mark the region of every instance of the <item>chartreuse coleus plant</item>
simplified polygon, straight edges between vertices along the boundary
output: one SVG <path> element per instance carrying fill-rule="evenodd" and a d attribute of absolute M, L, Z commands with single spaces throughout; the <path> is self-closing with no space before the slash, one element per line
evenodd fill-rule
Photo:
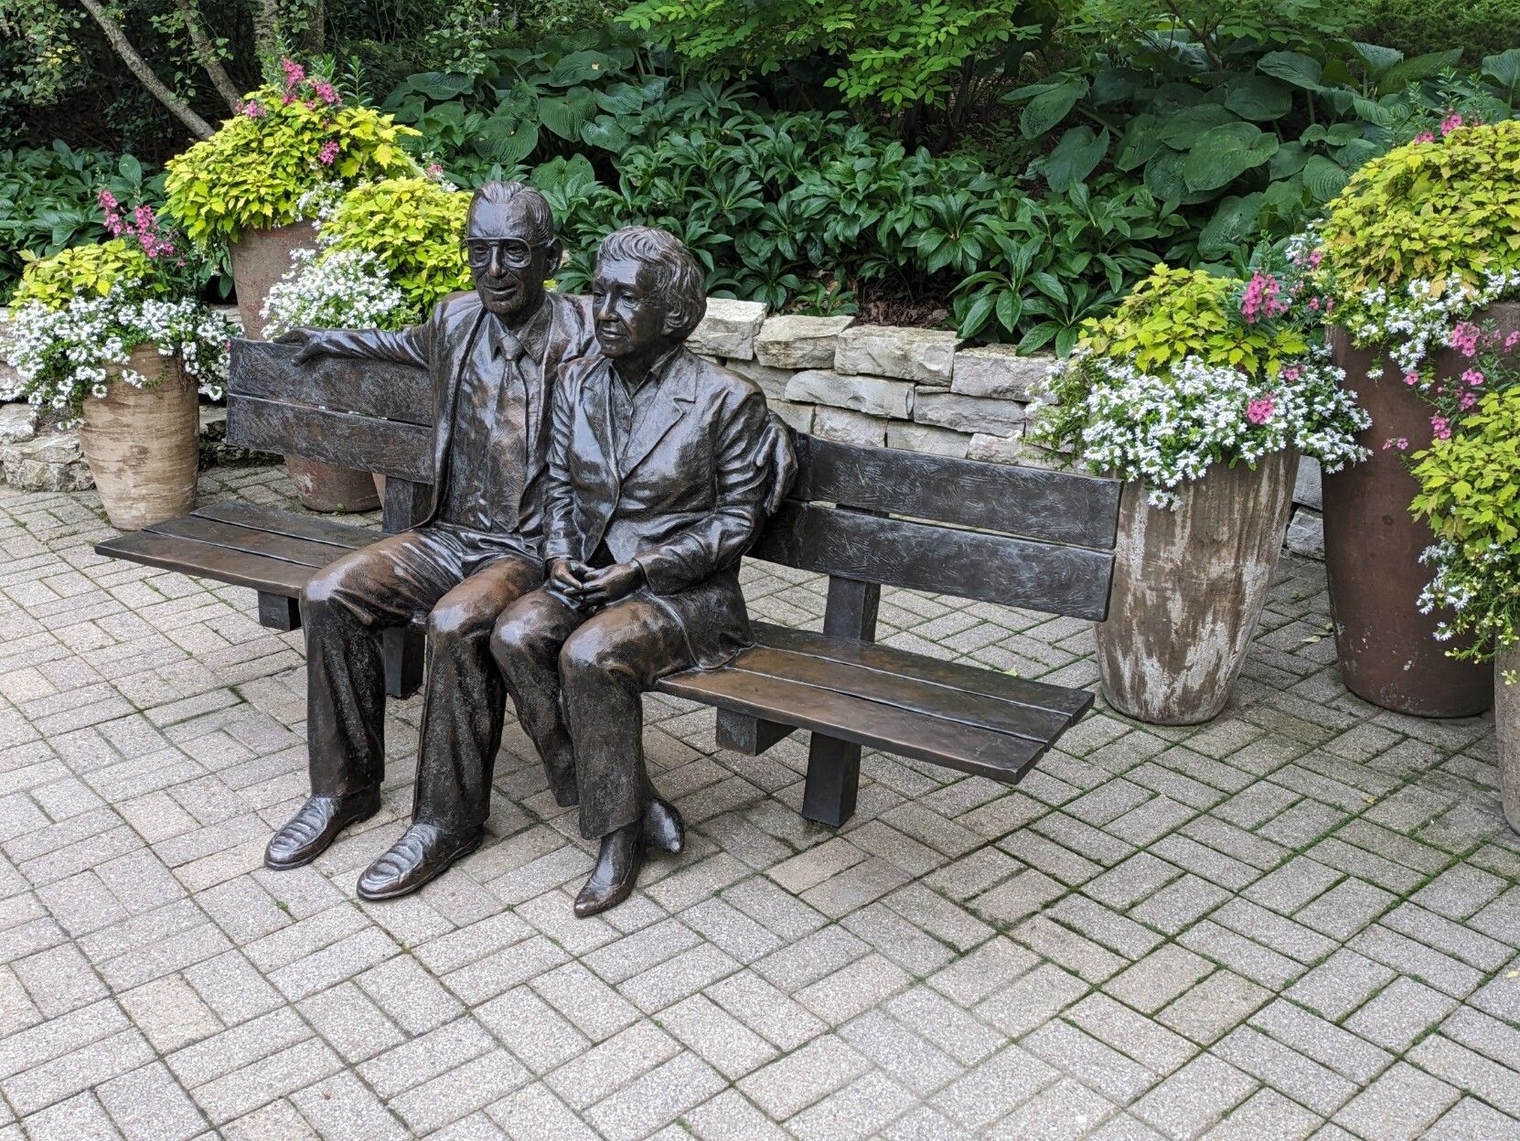
<path fill-rule="evenodd" d="M 1331 472 L 1367 456 L 1353 437 L 1369 420 L 1341 385 L 1344 373 L 1327 362 L 1325 350 L 1312 336 L 1307 282 L 1289 272 L 1256 272 L 1249 281 L 1160 265 L 1139 284 L 1110 316 L 1087 322 L 1073 354 L 1053 371 L 1048 386 L 1048 402 L 1037 411 L 1033 439 L 1047 447 L 1071 453 L 1089 470 L 1143 483 L 1151 506 L 1176 508 L 1184 484 L 1203 478 L 1213 464 L 1255 464 L 1264 456 L 1291 448 L 1317 459 Z"/>
<path fill-rule="evenodd" d="M 1444 607 L 1452 615 L 1438 626 L 1436 638 L 1447 641 L 1457 635 L 1470 635 L 1466 644 L 1446 651 L 1454 658 L 1484 660 L 1520 640 L 1520 383 L 1488 391 L 1447 437 L 1435 439 L 1427 450 L 1414 454 L 1413 472 L 1421 487 L 1411 504 L 1412 513 L 1428 521 L 1438 540 L 1423 556 L 1436 572 L 1420 599 L 1422 612 Z M 1507 675 L 1504 680 L 1512 685 L 1519 679 Z"/>
<path fill-rule="evenodd" d="M 235 241 L 244 230 L 276 227 L 302 220 L 301 199 L 316 187 L 334 179 L 349 187 L 362 180 L 420 174 L 419 166 L 402 148 L 401 139 L 419 134 L 414 129 L 395 123 L 391 116 L 361 105 L 345 104 L 328 80 L 307 76 L 302 66 L 286 60 L 284 82 L 265 85 L 251 94 L 212 137 L 197 143 L 167 163 L 166 207 L 192 241 L 202 245 Z"/>
<path fill-rule="evenodd" d="M 460 245 L 471 196 L 450 184 L 425 177 L 407 177 L 362 184 L 338 196 L 330 195 L 316 210 L 319 229 L 318 250 L 301 252 L 290 273 L 271 290 L 265 305 L 266 335 L 277 335 L 294 327 L 398 329 L 421 319 L 444 295 L 470 287 L 471 277 Z"/>
<path fill-rule="evenodd" d="M 1328 320 L 1346 330 L 1357 345 L 1383 347 L 1402 370 L 1405 383 L 1433 403 L 1432 428 L 1437 436 L 1480 395 L 1466 379 L 1437 378 L 1428 360 L 1434 351 L 1450 348 L 1471 359 L 1479 343 L 1473 315 L 1496 302 L 1520 297 L 1520 119 L 1475 126 L 1452 114 L 1434 131 L 1363 165 L 1334 202 L 1317 236 L 1318 248 L 1309 253 L 1324 290 L 1333 297 Z"/>

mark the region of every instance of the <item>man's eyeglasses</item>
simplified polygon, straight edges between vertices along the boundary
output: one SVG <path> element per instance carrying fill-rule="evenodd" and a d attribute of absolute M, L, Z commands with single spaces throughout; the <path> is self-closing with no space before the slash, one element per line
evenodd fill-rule
<path fill-rule="evenodd" d="M 507 267 L 517 269 L 524 268 L 531 264 L 535 248 L 525 242 L 514 239 L 466 239 L 463 244 L 468 264 L 475 269 L 489 265 L 493 249 L 497 251 L 500 262 Z"/>

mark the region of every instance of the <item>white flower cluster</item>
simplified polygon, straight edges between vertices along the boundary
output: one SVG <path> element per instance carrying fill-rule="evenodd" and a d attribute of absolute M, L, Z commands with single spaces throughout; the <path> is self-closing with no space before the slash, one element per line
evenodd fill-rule
<path fill-rule="evenodd" d="M 22 399 L 61 410 L 77 407 L 86 395 L 102 398 L 113 375 L 134 386 L 146 387 L 160 378 L 145 376 L 128 365 L 132 350 L 151 343 L 163 357 L 177 356 L 187 375 L 212 399 L 220 398 L 227 374 L 230 340 L 237 333 L 233 323 L 194 300 L 168 301 L 141 297 L 141 282 L 118 282 L 104 297 L 76 298 L 62 309 L 52 309 L 40 302 L 28 303 L 12 314 L 8 335 L 17 380 L 0 393 L 0 400 Z"/>
<path fill-rule="evenodd" d="M 1406 378 L 1413 374 L 1420 379 L 1412 386 L 1423 392 L 1435 382 L 1433 376 L 1424 369 L 1430 353 L 1446 348 L 1452 328 L 1489 304 L 1520 296 L 1520 271 L 1486 273 L 1481 285 L 1474 287 L 1453 274 L 1438 286 L 1428 280 L 1411 280 L 1402 292 L 1391 296 L 1381 287 L 1365 291 L 1356 297 L 1354 306 L 1344 307 L 1342 323 L 1356 345 L 1385 347 Z M 1381 365 L 1368 374 L 1370 379 L 1381 379 Z"/>
<path fill-rule="evenodd" d="M 312 221 L 320 232 L 322 224 L 330 220 L 335 213 L 348 189 L 343 182 L 336 180 L 322 182 L 302 194 L 297 200 L 296 211 L 298 218 Z"/>
<path fill-rule="evenodd" d="M 400 289 L 391 282 L 388 272 L 375 254 L 363 250 L 298 250 L 291 270 L 270 290 L 260 315 L 266 322 L 264 336 L 272 338 L 297 327 L 329 328 L 401 328 L 416 318 Z"/>
<path fill-rule="evenodd" d="M 1253 467 L 1262 457 L 1291 447 L 1320 461 L 1329 472 L 1366 458 L 1368 451 L 1356 443 L 1354 433 L 1370 426 L 1370 417 L 1356 405 L 1356 394 L 1340 388 L 1344 373 L 1318 356 L 1286 365 L 1276 379 L 1255 378 L 1237 368 L 1206 364 L 1200 357 L 1186 357 L 1161 376 L 1145 373 L 1130 361 L 1087 356 L 1080 350 L 1057 370 L 1081 369 L 1088 389 L 1082 414 L 1081 461 L 1092 471 L 1146 484 L 1148 503 L 1162 509 L 1180 505 L 1179 486 L 1202 478 L 1213 464 L 1243 461 Z M 1039 418 L 1056 413 L 1042 409 Z"/>
<path fill-rule="evenodd" d="M 1449 641 L 1459 633 L 1474 635 L 1470 640 L 1480 646 L 1492 644 L 1504 649 L 1515 644 L 1517 637 L 1517 613 L 1520 603 L 1514 584 L 1520 581 L 1520 550 L 1508 549 L 1497 543 L 1463 545 L 1444 538 L 1422 552 L 1421 561 L 1434 568 L 1434 576 L 1417 599 L 1420 613 L 1428 615 L 1440 608 L 1452 612 L 1452 619 L 1439 622 L 1434 637 L 1439 641 Z"/>

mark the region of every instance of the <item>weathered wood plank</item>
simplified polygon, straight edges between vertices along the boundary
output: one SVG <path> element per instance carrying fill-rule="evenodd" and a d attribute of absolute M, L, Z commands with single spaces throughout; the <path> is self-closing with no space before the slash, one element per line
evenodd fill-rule
<path fill-rule="evenodd" d="M 297 366 L 293 363 L 297 352 L 296 346 L 238 339 L 232 345 L 229 391 L 234 394 L 356 413 L 415 425 L 430 426 L 433 414 L 432 389 L 428 373 L 424 369 L 390 362 L 321 356 Z"/>
<path fill-rule="evenodd" d="M 717 710 L 716 729 L 716 742 L 718 746 L 748 756 L 758 756 L 796 730 L 794 726 L 759 719 L 727 709 Z"/>
<path fill-rule="evenodd" d="M 311 539 L 296 538 L 272 532 L 257 530 L 192 514 L 159 522 L 145 529 L 152 533 L 194 540 L 228 549 L 319 569 L 350 552 L 349 548 Z"/>
<path fill-rule="evenodd" d="M 383 509 L 383 528 L 388 533 L 398 533 L 412 528 L 421 524 L 432 502 L 433 487 L 429 484 L 388 477 L 385 482 L 385 493 Z"/>
<path fill-rule="evenodd" d="M 1044 746 L 1026 739 L 912 713 L 874 702 L 731 667 L 713 671 L 690 671 L 666 676 L 656 685 L 660 691 L 777 722 L 794 725 L 870 747 L 1010 783 L 1017 783 L 1044 751 Z"/>
<path fill-rule="evenodd" d="M 349 550 L 368 545 L 383 536 L 373 528 L 338 521 L 331 518 L 270 508 L 242 501 L 224 501 L 197 507 L 191 514 L 197 517 L 216 520 L 257 531 L 326 543 Z"/>
<path fill-rule="evenodd" d="M 302 587 L 315 571 L 312 567 L 231 550 L 210 544 L 144 530 L 119 536 L 97 545 L 97 553 L 251 588 L 257 591 L 292 598 L 298 597 Z"/>
<path fill-rule="evenodd" d="M 228 396 L 228 443 L 283 454 L 293 454 L 351 469 L 376 472 L 418 482 L 431 480 L 431 428 L 236 394 Z"/>
<path fill-rule="evenodd" d="M 758 622 L 753 625 L 757 644 L 895 675 L 900 675 L 935 685 L 1056 712 L 1073 721 L 1092 706 L 1093 695 L 1087 691 L 1024 679 L 981 667 L 946 661 L 893 648 Z"/>
<path fill-rule="evenodd" d="M 1114 546 L 1121 482 L 1081 475 L 888 449 L 854 446 L 798 435 L 799 473 L 792 497 L 804 501 L 817 500 L 927 520 L 1008 533 L 1039 540 L 1107 550 Z"/>
<path fill-rule="evenodd" d="M 1039 611 L 1101 621 L 1106 617 L 1113 556 L 1108 553 L 962 530 L 789 502 L 781 507 L 750 553 L 752 557 L 836 576 L 1021 607 Z"/>
<path fill-rule="evenodd" d="M 760 646 L 742 653 L 733 663 L 736 668 L 802 683 L 890 705 L 897 708 L 1046 743 L 1068 728 L 1074 718 L 1066 714 L 946 687 L 895 674 Z"/>

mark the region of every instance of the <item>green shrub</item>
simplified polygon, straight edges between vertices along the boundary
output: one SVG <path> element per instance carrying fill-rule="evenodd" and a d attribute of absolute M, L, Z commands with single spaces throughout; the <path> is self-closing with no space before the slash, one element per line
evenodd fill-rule
<path fill-rule="evenodd" d="M 416 165 L 400 147 L 401 139 L 418 133 L 369 107 L 342 104 L 328 86 L 299 77 L 284 84 L 268 84 L 249 96 L 242 112 L 225 121 L 213 137 L 197 143 L 167 163 L 166 206 L 192 240 L 201 244 L 234 241 L 243 229 L 278 227 L 301 218 L 299 202 L 304 194 L 335 178 L 350 186 L 360 180 L 419 173 Z"/>
<path fill-rule="evenodd" d="M 323 247 L 338 250 L 358 250 L 375 253 L 412 308 L 425 315 L 436 301 L 450 293 L 471 287 L 471 276 L 460 245 L 471 195 L 425 178 L 408 177 L 363 184 L 347 193 L 322 228 Z"/>
<path fill-rule="evenodd" d="M 1520 269 L 1520 119 L 1495 124 L 1459 127 L 1441 138 L 1408 143 L 1362 166 L 1332 204 L 1323 227 L 1324 268 L 1334 279 L 1337 294 L 1351 301 L 1376 288 L 1392 294 L 1413 279 L 1444 283 L 1453 275 L 1474 286 L 1487 274 Z"/>
<path fill-rule="evenodd" d="M 1369 6 L 1358 37 L 1398 49 L 1410 56 L 1459 48 L 1468 64 L 1477 64 L 1482 57 L 1520 46 L 1520 6 L 1512 0 L 1364 0 Z"/>
<path fill-rule="evenodd" d="M 102 242 L 73 246 L 51 256 L 30 262 L 24 271 L 21 282 L 12 297 L 12 304 L 19 306 L 31 301 L 40 301 L 50 309 L 61 309 L 77 296 L 105 297 L 116 283 L 151 278 L 153 267 L 141 248 L 118 237 Z"/>

